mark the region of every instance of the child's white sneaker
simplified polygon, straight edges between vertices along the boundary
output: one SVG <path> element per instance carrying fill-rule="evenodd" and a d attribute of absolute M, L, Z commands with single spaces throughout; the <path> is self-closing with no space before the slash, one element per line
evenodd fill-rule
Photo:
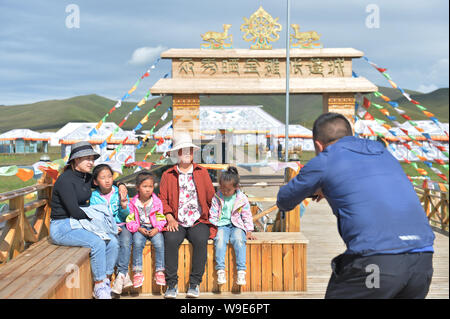
<path fill-rule="evenodd" d="M 114 281 L 112 289 L 111 289 L 114 294 L 120 295 L 122 292 L 122 288 L 123 290 L 125 276 L 123 273 L 119 273 L 116 277 Z"/>
<path fill-rule="evenodd" d="M 237 285 L 246 285 L 246 272 L 247 271 L 241 270 L 237 272 Z"/>
<path fill-rule="evenodd" d="M 133 283 L 130 277 L 128 272 L 127 272 L 124 279 L 123 284 L 123 289 L 125 289 L 133 286 Z"/>
<path fill-rule="evenodd" d="M 217 273 L 218 279 L 217 277 L 217 282 L 220 286 L 221 285 L 226 283 L 226 275 L 225 270 L 218 270 Z"/>

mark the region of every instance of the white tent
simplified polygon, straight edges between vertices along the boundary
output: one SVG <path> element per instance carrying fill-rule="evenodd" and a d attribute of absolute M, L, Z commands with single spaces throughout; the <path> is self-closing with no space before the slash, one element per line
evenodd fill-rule
<path fill-rule="evenodd" d="M 0 139 L 5 140 L 23 139 L 28 140 L 43 140 L 48 141 L 48 138 L 42 135 L 41 133 L 33 131 L 29 129 L 14 129 L 1 134 L 0 135 Z"/>
<path fill-rule="evenodd" d="M 48 152 L 48 143 L 50 138 L 38 132 L 33 131 L 29 129 L 14 129 L 1 134 L 0 135 L 0 153 L 25 153 Z"/>
<path fill-rule="evenodd" d="M 63 158 L 70 153 L 70 148 L 72 144 L 81 141 L 87 141 L 91 143 L 96 151 L 101 155 L 99 161 L 105 161 L 118 145 L 128 138 L 119 152 L 111 159 L 123 164 L 130 155 L 131 157 L 128 161 L 135 161 L 135 151 L 138 141 L 133 132 L 125 131 L 121 129 L 118 125 L 112 122 L 106 122 L 98 129 L 98 133 L 91 136 L 88 135 L 97 124 L 98 123 L 81 123 L 76 129 L 60 139 L 61 149 L 61 154 Z M 104 148 L 100 148 L 100 146 L 116 129 L 117 131 Z"/>
<path fill-rule="evenodd" d="M 305 151 L 314 151 L 314 145 L 312 139 L 312 132 L 311 130 L 300 125 L 289 125 L 289 138 L 288 145 L 289 149 L 300 148 Z M 285 148 L 285 125 L 278 127 L 271 130 L 271 135 L 274 140 L 274 148 L 276 151 L 276 145 L 278 145 L 278 140 L 280 141 L 283 148 Z"/>
<path fill-rule="evenodd" d="M 448 143 L 448 138 L 445 133 L 449 131 L 449 123 L 441 123 L 439 128 L 432 120 L 427 121 L 414 121 L 417 125 L 417 127 L 427 133 L 431 136 L 433 140 L 440 141 L 447 141 Z M 385 137 L 393 138 L 395 137 L 388 129 L 380 124 L 374 120 L 358 120 L 355 124 L 355 132 L 366 136 L 374 135 L 370 132 L 369 127 L 375 132 L 379 132 L 387 136 Z M 399 126 L 401 127 L 396 127 L 392 125 L 392 131 L 399 136 L 404 137 L 406 136 L 404 132 L 401 129 L 407 130 L 409 135 L 420 138 L 424 138 L 421 132 L 414 127 L 410 122 L 406 121 Z"/>
<path fill-rule="evenodd" d="M 78 122 L 70 122 L 64 125 L 64 126 L 54 133 L 54 134 L 51 138 L 51 143 L 50 141 L 51 146 L 60 146 L 60 139 L 79 128 L 81 126 L 86 123 Z"/>
<path fill-rule="evenodd" d="M 449 128 L 449 123 L 442 123 L 439 128 L 433 121 L 415 121 L 419 130 L 406 121 L 399 127 L 393 127 L 389 130 L 374 120 L 358 120 L 355 124 L 355 132 L 364 137 L 368 137 L 374 139 L 378 138 L 370 130 L 383 134 L 390 143 L 389 150 L 397 159 L 401 161 L 405 159 L 412 161 L 417 161 L 421 160 L 402 143 L 406 142 L 415 152 L 429 160 L 440 159 L 447 160 L 443 153 L 432 145 L 444 146 L 448 150 L 448 138 L 445 134 Z M 401 129 L 406 130 L 408 134 L 416 139 L 422 146 L 416 145 Z M 433 142 L 430 142 L 422 133 L 429 134 Z M 423 129 L 423 132 L 418 131 Z"/>
<path fill-rule="evenodd" d="M 267 138 L 278 138 L 278 135 L 282 135 L 284 140 L 285 124 L 264 111 L 262 106 L 200 106 L 200 110 L 199 114 L 201 138 L 209 140 L 214 138 L 220 129 L 224 129 L 232 133 L 233 145 L 242 145 L 246 144 L 255 145 L 267 145 Z M 312 131 L 300 125 L 289 125 L 289 130 L 290 142 L 294 145 L 304 144 L 304 140 L 312 139 Z M 170 145 L 173 132 L 172 120 L 158 130 L 152 137 L 157 140 L 161 138 L 165 139 L 165 143 L 157 147 L 158 152 L 166 152 Z"/>

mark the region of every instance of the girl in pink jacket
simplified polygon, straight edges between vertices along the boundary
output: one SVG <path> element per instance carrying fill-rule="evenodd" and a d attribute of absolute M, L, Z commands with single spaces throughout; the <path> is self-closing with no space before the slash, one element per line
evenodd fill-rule
<path fill-rule="evenodd" d="M 246 239 L 254 239 L 252 232 L 254 228 L 250 205 L 247 197 L 239 188 L 239 177 L 237 168 L 230 166 L 227 171 L 221 173 L 219 180 L 219 189 L 213 198 L 210 210 L 210 216 L 209 221 L 218 227 L 217 234 L 215 238 L 215 245 L 216 267 L 218 279 L 217 280 L 218 284 L 222 284 L 226 283 L 225 266 L 225 257 L 228 241 L 232 244 L 236 254 L 237 278 L 237 285 L 246 285 Z"/>
<path fill-rule="evenodd" d="M 165 285 L 164 264 L 164 238 L 162 234 L 163 229 L 167 222 L 163 212 L 163 206 L 161 200 L 153 193 L 155 181 L 155 177 L 150 172 L 141 172 L 136 178 L 136 187 L 138 194 L 131 199 L 129 205 L 130 214 L 128 214 L 126 228 L 133 234 L 132 238 L 133 246 L 133 258 L 132 262 L 134 275 L 133 280 L 133 286 L 137 288 L 143 285 L 144 277 L 142 271 L 143 250 L 147 240 L 150 240 L 155 248 L 155 261 L 156 271 L 155 276 L 156 284 L 161 285 Z"/>

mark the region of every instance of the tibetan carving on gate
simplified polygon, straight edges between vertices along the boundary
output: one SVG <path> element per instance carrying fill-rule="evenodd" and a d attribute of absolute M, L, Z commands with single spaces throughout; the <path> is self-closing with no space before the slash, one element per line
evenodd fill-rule
<path fill-rule="evenodd" d="M 196 58 L 184 58 L 174 59 L 174 77 L 191 78 L 261 78 L 280 78 L 285 77 L 285 68 L 286 59 L 281 57 L 268 58 L 220 57 L 222 58 L 212 57 Z M 292 78 L 327 77 L 351 77 L 351 60 L 340 57 L 308 57 L 302 58 L 293 56 L 290 60 L 290 74 Z"/>
<path fill-rule="evenodd" d="M 319 40 L 321 36 L 316 31 L 312 31 L 300 32 L 300 26 L 297 24 L 291 24 L 291 26 L 294 30 L 294 34 L 290 34 L 290 47 L 293 48 L 304 48 L 308 49 L 313 48 L 323 48 L 323 45 L 320 43 L 316 43 L 314 42 Z"/>
<path fill-rule="evenodd" d="M 223 32 L 208 31 L 201 35 L 202 40 L 209 43 L 202 43 L 200 48 L 209 49 L 227 49 L 232 48 L 232 35 L 227 33 L 231 27 L 232 26 L 229 24 L 223 24 Z M 229 43 L 224 42 L 229 40 Z"/>
<path fill-rule="evenodd" d="M 261 6 L 256 12 L 251 15 L 249 19 L 243 17 L 245 23 L 241 25 L 240 30 L 245 33 L 243 37 L 245 41 L 255 43 L 251 47 L 251 49 L 272 49 L 270 42 L 276 42 L 279 38 L 278 32 L 282 31 L 282 26 L 277 22 L 279 18 L 274 18 L 264 10 Z"/>

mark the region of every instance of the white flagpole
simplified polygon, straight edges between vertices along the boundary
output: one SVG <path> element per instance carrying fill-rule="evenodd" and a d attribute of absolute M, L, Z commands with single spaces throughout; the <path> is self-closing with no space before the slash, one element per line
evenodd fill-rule
<path fill-rule="evenodd" d="M 290 0 L 287 0 L 287 14 L 286 37 L 286 106 L 285 133 L 285 162 L 288 162 L 288 156 L 289 128 L 289 89 L 290 67 L 290 43 L 289 38 L 290 16 Z"/>

